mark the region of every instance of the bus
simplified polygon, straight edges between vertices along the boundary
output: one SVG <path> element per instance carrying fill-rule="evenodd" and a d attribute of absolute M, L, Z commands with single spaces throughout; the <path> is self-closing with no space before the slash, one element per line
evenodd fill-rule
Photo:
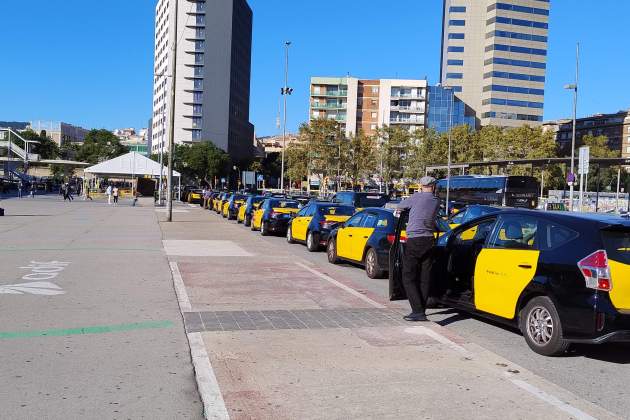
<path fill-rule="evenodd" d="M 451 176 L 449 200 L 455 205 L 464 205 L 474 204 L 493 205 L 534 209 L 538 206 L 539 183 L 536 178 L 528 176 L 517 176 L 497 175 L 493 176 L 468 175 L 464 176 Z M 437 182 L 436 192 L 441 200 L 446 200 L 447 179 L 442 179 Z"/>

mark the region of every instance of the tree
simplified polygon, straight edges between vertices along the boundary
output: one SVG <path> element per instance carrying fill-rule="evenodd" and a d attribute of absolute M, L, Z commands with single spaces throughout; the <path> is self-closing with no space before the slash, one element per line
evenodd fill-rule
<path fill-rule="evenodd" d="M 121 144 L 119 139 L 110 131 L 103 129 L 95 130 L 90 131 L 86 136 L 83 144 L 79 146 L 76 158 L 81 161 L 92 163 L 94 164 L 114 158 L 126 153 L 129 151 L 127 147 Z"/>
<path fill-rule="evenodd" d="M 377 136 L 381 142 L 379 160 L 380 158 L 382 169 L 382 178 L 385 183 L 387 191 L 389 191 L 389 184 L 395 179 L 403 178 L 405 165 L 407 159 L 412 145 L 412 137 L 409 131 L 397 126 L 385 126 L 377 130 Z"/>
<path fill-rule="evenodd" d="M 21 137 L 27 140 L 33 140 L 38 142 L 29 147 L 29 152 L 38 154 L 43 159 L 55 159 L 59 157 L 60 151 L 58 145 L 47 134 L 45 130 L 43 130 L 38 134 L 31 130 L 27 130 L 19 134 Z"/>
<path fill-rule="evenodd" d="M 341 156 L 342 160 L 341 165 L 342 170 L 350 179 L 353 185 L 359 182 L 363 178 L 367 177 L 375 171 L 376 167 L 376 138 L 368 136 L 362 133 L 350 137 L 347 141 L 342 144 L 341 151 Z"/>
<path fill-rule="evenodd" d="M 203 183 L 210 185 L 214 183 L 214 178 L 218 177 L 229 172 L 230 157 L 226 152 L 219 148 L 209 141 L 204 141 L 190 145 L 177 145 L 173 156 L 174 162 L 174 168 L 183 174 L 187 178 L 198 184 Z"/>

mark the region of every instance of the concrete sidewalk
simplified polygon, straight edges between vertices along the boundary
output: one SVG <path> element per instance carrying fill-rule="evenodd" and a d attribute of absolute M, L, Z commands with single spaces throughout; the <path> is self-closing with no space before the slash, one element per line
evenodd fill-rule
<path fill-rule="evenodd" d="M 0 394 L 2 398 L 2 419 L 143 418 L 202 418 L 202 408 L 197 391 L 189 350 L 167 260 L 164 254 L 154 207 L 132 207 L 125 201 L 117 208 L 98 201 L 65 203 L 56 196 L 39 196 L 34 199 L 3 200 L 0 204 L 8 213 L 0 219 L 0 352 L 3 362 L 0 377 Z"/>
<path fill-rule="evenodd" d="M 610 413 L 536 376 L 517 365 L 455 335 L 448 329 L 433 323 L 410 324 L 400 320 L 405 311 L 400 305 L 392 305 L 384 297 L 362 289 L 329 265 L 321 265 L 300 257 L 303 247 L 269 240 L 213 213 L 190 206 L 180 208 L 173 223 L 161 223 L 165 249 L 170 259 L 189 338 L 200 343 L 199 358 L 207 358 L 200 373 L 206 410 L 209 417 L 238 419 L 265 418 L 307 419 L 384 418 L 486 418 L 490 419 L 615 418 Z"/>

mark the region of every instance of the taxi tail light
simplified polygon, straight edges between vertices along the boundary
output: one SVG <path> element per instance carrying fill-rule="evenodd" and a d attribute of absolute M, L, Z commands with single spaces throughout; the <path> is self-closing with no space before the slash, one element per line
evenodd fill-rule
<path fill-rule="evenodd" d="M 390 245 L 394 243 L 396 237 L 395 234 L 388 234 L 387 236 L 387 240 Z M 406 243 L 407 239 L 406 235 L 405 234 L 401 234 L 399 242 L 402 243 Z"/>
<path fill-rule="evenodd" d="M 598 250 L 578 262 L 577 265 L 585 279 L 587 289 L 588 288 L 604 291 L 610 291 L 612 288 L 612 284 L 610 270 L 608 263 L 607 255 L 605 250 Z"/>
<path fill-rule="evenodd" d="M 335 226 L 339 224 L 339 222 L 330 221 L 326 220 L 322 220 L 324 221 L 320 221 L 320 224 L 321 228 L 329 230 L 332 230 Z"/>

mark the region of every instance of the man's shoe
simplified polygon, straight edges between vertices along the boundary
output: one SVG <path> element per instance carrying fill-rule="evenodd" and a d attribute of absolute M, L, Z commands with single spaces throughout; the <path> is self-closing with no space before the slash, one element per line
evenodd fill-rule
<path fill-rule="evenodd" d="M 404 320 L 411 322 L 419 322 L 428 321 L 428 320 L 425 314 L 419 313 L 410 313 L 410 314 L 403 317 Z"/>

